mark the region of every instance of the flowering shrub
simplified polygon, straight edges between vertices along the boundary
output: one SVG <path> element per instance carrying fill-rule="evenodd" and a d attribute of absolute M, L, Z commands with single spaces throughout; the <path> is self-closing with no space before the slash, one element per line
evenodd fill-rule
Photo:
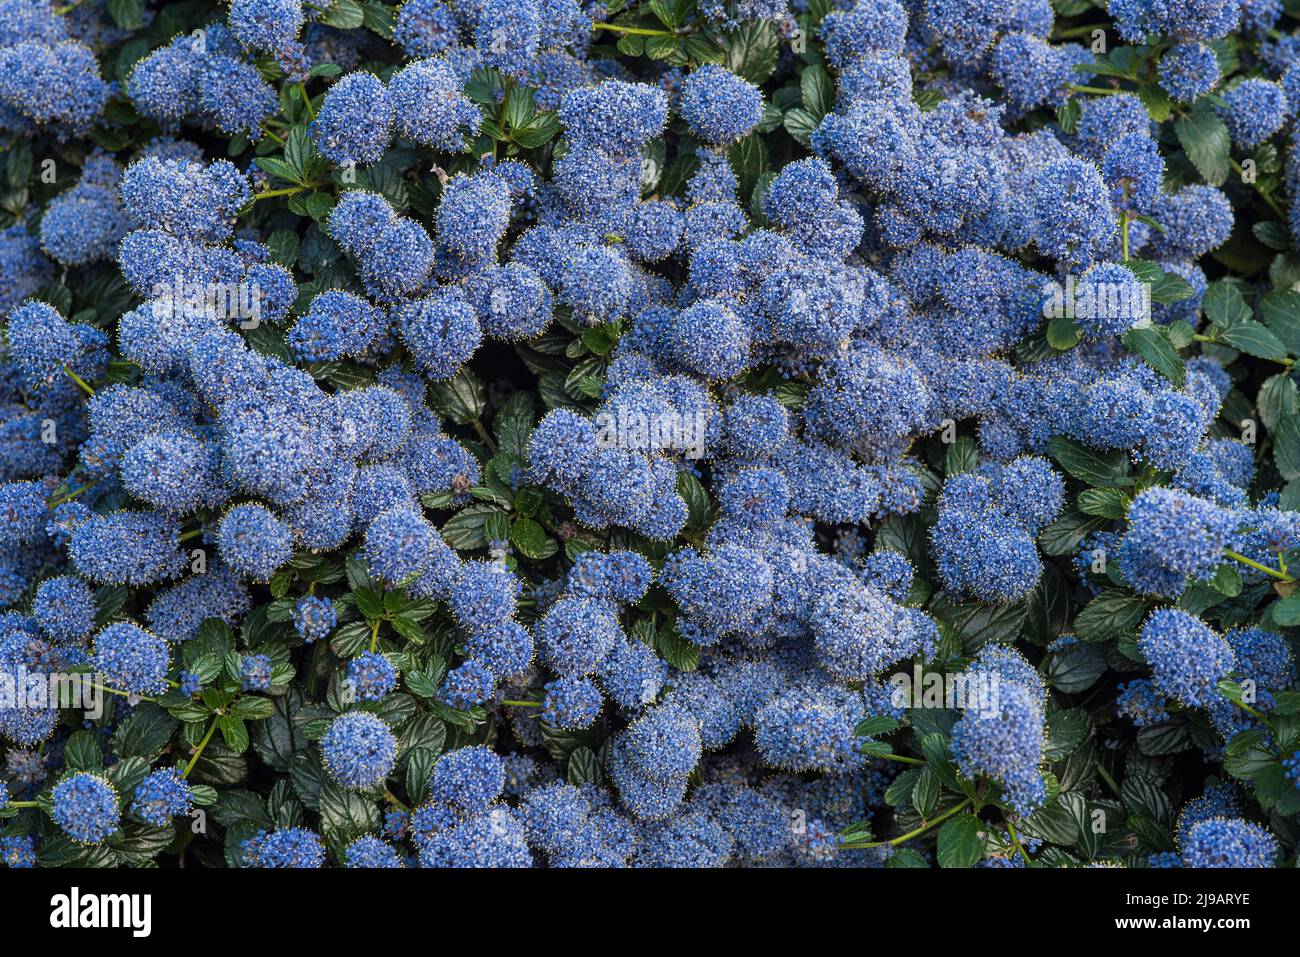
<path fill-rule="evenodd" d="M 579 866 L 1278 866 L 1294 861 L 1300 800 L 1300 699 L 1294 663 L 1300 546 L 1300 269 L 1291 199 L 1299 184 L 1300 22 L 1263 0 L 717 0 L 239 0 L 177 4 L 124 0 L 0 0 L 0 313 L 4 314 L 0 420 L 0 859 L 10 867 L 169 864 L 242 867 Z"/>

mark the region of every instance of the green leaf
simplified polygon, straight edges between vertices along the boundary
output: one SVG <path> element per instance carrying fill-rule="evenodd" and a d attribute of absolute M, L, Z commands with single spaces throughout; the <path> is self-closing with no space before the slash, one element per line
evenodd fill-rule
<path fill-rule="evenodd" d="M 818 64 L 811 64 L 803 69 L 800 75 L 800 88 L 803 107 L 819 120 L 833 109 L 835 100 L 834 82 L 825 68 Z"/>
<path fill-rule="evenodd" d="M 599 785 L 602 777 L 600 763 L 595 753 L 589 748 L 581 745 L 570 754 L 567 767 L 567 779 L 569 784 L 578 787 L 589 783 Z"/>
<path fill-rule="evenodd" d="M 1126 516 L 1130 500 L 1128 495 L 1120 489 L 1108 488 L 1089 488 L 1082 491 L 1078 498 L 1078 507 L 1084 514 L 1119 520 Z"/>
<path fill-rule="evenodd" d="M 1271 430 L 1275 430 L 1279 422 L 1286 418 L 1295 417 L 1300 411 L 1300 394 L 1294 381 L 1288 373 L 1280 373 L 1266 379 L 1261 385 L 1256 400 L 1256 407 L 1265 426 Z"/>
<path fill-rule="evenodd" d="M 1295 355 L 1300 355 L 1300 293 L 1287 290 L 1275 290 L 1263 296 L 1260 302 L 1260 316 L 1265 325 L 1285 344 L 1289 353 Z"/>
<path fill-rule="evenodd" d="M 144 702 L 114 731 L 111 743 L 112 750 L 119 758 L 138 757 L 151 762 L 160 755 L 178 726 L 179 722 L 165 711 L 155 705 Z"/>
<path fill-rule="evenodd" d="M 1175 132 L 1188 157 L 1206 183 L 1216 186 L 1222 185 L 1230 173 L 1230 139 L 1226 125 L 1208 104 L 1199 103 L 1190 112 L 1175 121 Z"/>
<path fill-rule="evenodd" d="M 521 554 L 528 558 L 541 560 L 551 556 L 559 549 L 555 540 L 548 537 L 540 524 L 531 518 L 522 517 L 515 520 L 510 529 L 510 541 Z"/>
<path fill-rule="evenodd" d="M 1202 311 L 1213 326 L 1226 327 L 1252 318 L 1252 312 L 1236 285 L 1221 280 L 1210 284 L 1202 300 Z"/>
<path fill-rule="evenodd" d="M 92 734 L 85 730 L 78 730 L 69 737 L 64 749 L 64 764 L 71 771 L 100 771 L 103 766 L 103 758 L 99 745 Z"/>
<path fill-rule="evenodd" d="M 761 85 L 770 77 L 776 67 L 780 49 L 779 39 L 774 25 L 771 21 L 764 19 L 747 21 L 735 29 L 722 34 L 722 42 L 726 55 L 725 66 L 734 73 L 755 84 Z"/>
<path fill-rule="evenodd" d="M 457 425 L 468 425 L 482 418 L 486 409 L 487 399 L 486 389 L 481 380 L 466 368 L 462 369 L 451 379 L 432 384 L 429 390 L 430 399 L 434 408 Z"/>
<path fill-rule="evenodd" d="M 979 465 L 980 458 L 978 444 L 970 436 L 960 436 L 946 448 L 944 461 L 945 475 L 949 477 L 966 472 L 974 471 Z"/>
<path fill-rule="evenodd" d="M 1242 320 L 1219 330 L 1218 337 L 1240 351 L 1265 359 L 1282 360 L 1287 358 L 1287 348 L 1282 342 L 1267 326 L 1253 320 Z"/>
<path fill-rule="evenodd" d="M 246 725 L 243 719 L 232 714 L 222 715 L 218 720 L 218 726 L 227 747 L 233 752 L 237 754 L 243 753 L 249 746 L 249 737 Z"/>
<path fill-rule="evenodd" d="M 797 107 L 786 112 L 783 117 L 783 125 L 787 132 L 801 145 L 808 146 L 811 140 L 812 134 L 820 124 L 821 118 L 802 107 Z"/>
<path fill-rule="evenodd" d="M 937 846 L 937 859 L 941 868 L 966 868 L 974 866 L 984 855 L 984 845 L 981 835 L 983 828 L 981 821 L 972 813 L 963 813 L 945 822 L 939 831 Z"/>
<path fill-rule="evenodd" d="M 320 811 L 322 832 L 333 840 L 344 842 L 367 833 L 377 832 L 381 824 L 381 816 L 377 805 L 356 792 L 341 787 L 330 780 L 322 788 L 320 794 Z"/>
<path fill-rule="evenodd" d="M 1300 416 L 1289 416 L 1282 419 L 1274 431 L 1274 461 L 1284 480 L 1289 482 L 1300 477 Z"/>
<path fill-rule="evenodd" d="M 345 30 L 355 29 L 365 25 L 365 12 L 360 4 L 354 0 L 333 0 L 333 4 L 327 12 L 321 17 L 321 21 L 330 26 Z"/>
<path fill-rule="evenodd" d="M 1121 340 L 1125 347 L 1138 354 L 1153 368 L 1177 387 L 1181 387 L 1185 379 L 1185 366 L 1183 360 L 1171 344 L 1167 336 L 1158 326 L 1142 326 L 1130 330 L 1121 336 Z"/>
<path fill-rule="evenodd" d="M 1046 330 L 1046 338 L 1049 345 L 1059 351 L 1067 351 L 1074 348 L 1082 338 L 1082 333 L 1074 319 L 1067 316 L 1057 316 L 1048 322 Z"/>
<path fill-rule="evenodd" d="M 1092 486 L 1107 487 L 1118 487 L 1131 485 L 1133 480 L 1128 476 L 1129 464 L 1128 456 L 1122 451 L 1101 453 L 1064 436 L 1056 435 L 1049 441 L 1049 451 L 1061 466 L 1072 475 Z"/>
<path fill-rule="evenodd" d="M 1082 641 L 1103 641 L 1120 633 L 1132 630 L 1140 623 L 1146 612 L 1146 602 L 1117 590 L 1103 591 L 1080 611 L 1074 621 L 1075 632 Z"/>
<path fill-rule="evenodd" d="M 694 531 L 702 530 L 709 522 L 712 511 L 712 506 L 707 493 L 699 480 L 689 473 L 683 471 L 678 474 L 677 491 L 686 503 L 688 508 L 688 528 Z"/>
<path fill-rule="evenodd" d="M 144 0 L 108 0 L 107 11 L 117 26 L 125 30 L 136 30 L 144 25 L 145 7 Z"/>

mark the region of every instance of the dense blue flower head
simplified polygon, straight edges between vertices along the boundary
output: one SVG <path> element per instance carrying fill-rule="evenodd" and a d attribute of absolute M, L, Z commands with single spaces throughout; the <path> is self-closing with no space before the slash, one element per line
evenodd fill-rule
<path fill-rule="evenodd" d="M 1154 139 L 1140 134 L 1129 134 L 1116 141 L 1106 150 L 1102 163 L 1102 175 L 1111 192 L 1112 201 L 1116 209 L 1145 214 L 1149 213 L 1160 190 L 1166 166 Z"/>
<path fill-rule="evenodd" d="M 789 434 L 789 414 L 777 400 L 769 396 L 746 395 L 738 398 L 725 410 L 723 421 L 723 441 L 726 451 L 743 459 L 765 459 L 775 449 L 782 445 Z"/>
<path fill-rule="evenodd" d="M 463 563 L 448 603 L 452 613 L 464 628 L 472 634 L 479 634 L 500 626 L 513 616 L 520 586 L 519 581 L 506 565 L 502 562 L 473 560 Z"/>
<path fill-rule="evenodd" d="M 555 602 L 538 624 L 537 630 L 540 647 L 547 664 L 561 675 L 583 675 L 591 673 L 622 636 L 614 606 L 610 602 L 567 595 Z"/>
<path fill-rule="evenodd" d="M 384 83 L 372 74 L 350 73 L 334 84 L 324 98 L 312 127 L 313 140 L 321 154 L 335 164 L 345 166 L 350 164 L 371 165 L 379 161 L 391 140 L 393 121 L 393 109 Z"/>
<path fill-rule="evenodd" d="M 1194 576 L 1201 579 L 1209 578 L 1223 558 L 1223 550 L 1238 525 L 1233 514 L 1207 501 L 1177 490 L 1154 487 L 1141 492 L 1129 507 L 1126 543 L 1133 553 L 1129 560 L 1137 560 L 1139 555 L 1146 557 L 1148 561 L 1181 577 Z"/>
<path fill-rule="evenodd" d="M 337 616 L 334 605 L 330 599 L 312 595 L 301 597 L 295 604 L 292 615 L 293 624 L 298 634 L 309 644 L 328 637 L 336 626 Z"/>
<path fill-rule="evenodd" d="M 218 505 L 227 495 L 221 484 L 219 449 L 188 432 L 167 432 L 145 437 L 128 449 L 122 463 L 121 474 L 123 483 L 134 496 L 149 505 L 166 512 L 182 515 L 192 513 L 201 505 Z"/>
<path fill-rule="evenodd" d="M 429 838 L 418 842 L 419 859 L 422 866 L 430 868 L 485 868 L 528 867 L 533 863 L 526 841 L 523 827 L 514 812 L 504 804 L 496 804 L 483 812 L 454 824 Z"/>
<path fill-rule="evenodd" d="M 496 676 L 486 664 L 475 660 L 468 660 L 448 671 L 437 695 L 439 701 L 453 710 L 468 711 L 487 702 L 496 689 Z"/>
<path fill-rule="evenodd" d="M 207 166 L 181 160 L 165 160 L 149 155 L 126 168 L 120 188 L 127 211 L 138 226 L 164 230 L 178 236 L 210 242 L 221 242 L 231 237 L 237 212 L 251 198 L 247 177 L 228 161 L 219 160 Z"/>
<path fill-rule="evenodd" d="M 46 515 L 46 490 L 42 483 L 31 481 L 0 484 L 0 547 L 6 547 L 35 544 L 43 534 Z"/>
<path fill-rule="evenodd" d="M 553 316 L 553 294 L 534 269 L 521 263 L 512 262 L 502 266 L 492 265 L 472 275 L 466 282 L 467 297 L 476 310 L 482 330 L 486 335 L 509 342 L 525 341 L 541 334 L 549 325 Z"/>
<path fill-rule="evenodd" d="M 170 651 L 164 640 L 129 622 L 119 622 L 107 626 L 94 637 L 93 663 L 96 670 L 107 684 L 117 689 L 140 695 L 152 695 L 166 691 L 166 678 L 170 663 Z"/>
<path fill-rule="evenodd" d="M 437 532 L 423 516 L 411 508 L 399 507 L 382 512 L 370 525 L 365 535 L 364 554 L 371 572 L 383 582 L 394 585 L 416 576 L 423 570 Z"/>
<path fill-rule="evenodd" d="M 1277 840 L 1265 828 L 1238 818 L 1210 818 L 1191 827 L 1180 843 L 1183 866 L 1198 868 L 1228 867 L 1233 868 L 1265 868 L 1274 866 L 1278 853 Z"/>
<path fill-rule="evenodd" d="M 1109 147 L 1122 137 L 1133 134 L 1153 135 L 1152 121 L 1145 107 L 1137 96 L 1129 93 L 1121 93 L 1111 96 L 1090 98 L 1084 102 L 1084 108 L 1078 124 L 1077 135 L 1082 152 L 1095 161 L 1100 161 Z"/>
<path fill-rule="evenodd" d="M 438 56 L 457 42 L 458 22 L 452 10 L 441 0 L 407 0 L 398 8 L 394 30 L 394 41 L 412 58 Z"/>
<path fill-rule="evenodd" d="M 1035 204 L 1038 227 L 1037 242 L 1041 251 L 1063 263 L 1075 267 L 1087 265 L 1111 245 L 1117 230 L 1106 185 L 1097 166 L 1077 158 L 1070 158 L 1051 165 L 1040 175 L 1035 185 Z"/>
<path fill-rule="evenodd" d="M 1160 61 L 1159 70 L 1160 86 L 1176 101 L 1189 103 L 1212 91 L 1217 84 L 1220 76 L 1220 67 L 1218 58 L 1213 49 L 1199 42 L 1179 44 L 1166 52 Z"/>
<path fill-rule="evenodd" d="M 1001 784 L 1004 799 L 1022 815 L 1032 813 L 1046 798 L 1045 785 L 1038 768 L 1043 758 L 1044 731 L 1041 701 L 1028 689 L 1017 683 L 999 682 L 994 692 L 996 704 L 993 708 L 967 709 L 953 728 L 951 747 L 958 767 L 966 777 L 987 776 Z"/>
<path fill-rule="evenodd" d="M 726 304 L 712 300 L 702 300 L 675 314 L 665 328 L 666 352 L 678 365 L 711 381 L 723 381 L 733 378 L 747 366 L 750 360 L 751 339 L 749 325 Z"/>
<path fill-rule="evenodd" d="M 999 40 L 993 49 L 991 61 L 991 74 L 1007 95 L 1008 104 L 1014 113 L 1021 114 L 1041 105 L 1056 105 L 1065 100 L 1071 84 L 1079 81 L 1080 74 L 1074 69 L 1075 64 L 1092 59 L 1077 46 L 1051 44 L 1044 39 L 1024 33 L 1011 33 Z"/>
<path fill-rule="evenodd" d="M 584 730 L 594 723 L 603 705 L 603 699 L 600 690 L 590 678 L 580 675 L 567 675 L 545 684 L 540 720 L 554 728 L 570 731 Z"/>
<path fill-rule="evenodd" d="M 501 758 L 487 746 L 475 745 L 446 752 L 435 764 L 429 786 L 429 792 L 432 800 L 452 805 L 467 813 L 474 813 L 486 808 L 500 796 L 505 784 L 505 773 Z"/>
<path fill-rule="evenodd" d="M 629 640 L 620 643 L 601 661 L 597 675 L 601 687 L 618 706 L 627 709 L 634 710 L 652 703 L 663 687 L 668 673 L 668 665 L 654 651 L 650 646 L 639 641 Z"/>
<path fill-rule="evenodd" d="M 441 246 L 468 262 L 480 262 L 490 259 L 509 226 L 512 203 L 509 182 L 490 170 L 451 178 L 444 188 L 435 221 L 436 237 Z"/>
<path fill-rule="evenodd" d="M 1260 78 L 1246 80 L 1223 95 L 1227 105 L 1220 110 L 1234 144 L 1245 149 L 1250 149 L 1258 145 L 1280 129 L 1287 119 L 1290 111 L 1285 93 L 1278 83 Z"/>
<path fill-rule="evenodd" d="M 534 657 L 534 638 L 523 625 L 512 620 L 503 622 L 497 628 L 470 636 L 466 646 L 475 662 L 485 668 L 498 680 L 522 677 L 527 673 Z"/>
<path fill-rule="evenodd" d="M 516 76 L 526 73 L 539 48 L 543 26 L 541 11 L 535 0 L 483 0 L 478 9 L 474 34 L 476 44 L 485 64 L 496 67 L 504 73 Z"/>
<path fill-rule="evenodd" d="M 262 831 L 241 843 L 241 866 L 256 868 L 319 868 L 325 865 L 325 851 L 320 836 L 311 830 L 295 827 L 288 827 L 269 832 Z"/>
<path fill-rule="evenodd" d="M 231 626 L 237 624 L 252 604 L 249 592 L 239 577 L 223 564 L 212 562 L 203 574 L 193 575 L 181 582 L 161 590 L 147 608 L 145 616 L 151 631 L 170 642 L 189 641 L 197 636 L 203 622 L 210 618 L 216 618 Z"/>
<path fill-rule="evenodd" d="M 51 795 L 51 818 L 73 840 L 83 844 L 98 844 L 118 830 L 121 812 L 118 796 L 112 785 L 104 777 L 81 771 L 56 785 Z"/>
<path fill-rule="evenodd" d="M 277 54 L 283 54 L 291 51 L 306 21 L 300 0 L 232 0 L 228 18 L 230 30 L 246 50 Z"/>
<path fill-rule="evenodd" d="M 218 548 L 224 562 L 238 574 L 255 581 L 268 581 L 292 556 L 292 534 L 289 528 L 262 505 L 251 503 L 236 506 L 228 511 L 218 527 Z"/>
<path fill-rule="evenodd" d="M 908 27 L 907 6 L 897 0 L 879 0 L 879 2 L 858 2 L 846 5 L 846 9 L 836 10 L 827 15 L 821 24 L 821 32 L 826 44 L 827 57 L 833 65 L 842 70 L 855 61 L 874 52 L 901 52 Z"/>
<path fill-rule="evenodd" d="M 559 111 L 570 141 L 575 147 L 594 147 L 616 154 L 635 154 L 662 132 L 666 121 L 668 106 L 667 98 L 660 88 L 648 84 L 607 80 L 599 84 L 574 90 L 563 97 Z"/>
<path fill-rule="evenodd" d="M 669 705 L 662 705 L 648 710 L 630 726 L 618 742 L 622 753 L 632 769 L 642 778 L 663 783 L 684 779 L 695 767 L 702 755 L 699 722 L 681 708 Z"/>
<path fill-rule="evenodd" d="M 101 77 L 99 65 L 92 50 L 79 42 L 69 41 L 49 45 L 33 41 L 23 41 L 0 49 L 0 104 L 41 129 L 54 129 L 61 139 L 70 135 L 84 135 L 99 116 L 108 97 L 109 87 Z"/>
<path fill-rule="evenodd" d="M 706 142 L 718 146 L 726 145 L 745 136 L 762 120 L 764 111 L 762 95 L 758 88 L 744 79 L 717 65 L 706 64 L 694 70 L 688 77 L 682 91 L 681 114 L 693 132 Z"/>
<path fill-rule="evenodd" d="M 0 862 L 12 869 L 34 868 L 37 864 L 36 839 L 34 835 L 20 835 L 20 836 L 0 838 Z"/>
<path fill-rule="evenodd" d="M 397 740 L 384 720 L 368 712 L 352 711 L 334 718 L 320 743 L 322 756 L 327 770 L 332 778 L 346 788 L 364 788 L 380 785 L 393 769 L 397 753 Z"/>
<path fill-rule="evenodd" d="M 1161 34 L 1178 39 L 1212 40 L 1224 36 L 1236 28 L 1242 16 L 1242 3 L 1238 0 L 1190 0 L 1180 3 L 1166 3 L 1155 0 L 1110 0 L 1109 11 L 1122 38 L 1131 42 L 1140 42 L 1149 34 Z"/>
<path fill-rule="evenodd" d="M 398 677 L 396 668 L 386 656 L 376 652 L 367 651 L 348 662 L 347 679 L 356 698 L 361 701 L 380 701 L 396 689 Z"/>
<path fill-rule="evenodd" d="M 916 572 L 907 556 L 896 551 L 881 550 L 872 553 L 863 560 L 862 565 L 861 576 L 865 583 L 887 595 L 895 601 L 901 602 L 908 596 Z"/>
<path fill-rule="evenodd" d="M 76 186 L 50 201 L 41 220 L 40 233 L 42 248 L 55 260 L 64 266 L 77 266 L 113 258 L 117 245 L 128 226 L 115 185 L 116 177 L 106 184 L 95 181 L 88 172 Z"/>
<path fill-rule="evenodd" d="M 73 576 L 60 576 L 43 581 L 38 587 L 33 600 L 32 613 L 43 631 L 57 642 L 78 641 L 85 638 L 93 628 L 96 612 L 94 593 L 84 581 Z"/>
<path fill-rule="evenodd" d="M 1188 707 L 1205 707 L 1218 699 L 1216 684 L 1233 670 L 1235 662 L 1232 646 L 1198 619 L 1180 610 L 1167 608 L 1155 611 L 1148 618 L 1139 635 L 1138 646 L 1147 662 L 1151 665 L 1154 683 L 1161 692 Z"/>
<path fill-rule="evenodd" d="M 272 664 L 269 656 L 261 654 L 243 656 L 240 663 L 240 683 L 243 691 L 270 691 L 272 678 Z"/>
<path fill-rule="evenodd" d="M 263 124 L 276 110 L 277 98 L 274 90 L 263 78 L 255 66 L 230 56 L 218 54 L 207 59 L 195 82 L 201 111 L 208 114 L 219 129 L 229 135 L 244 135 L 254 142 L 260 140 Z"/>
<path fill-rule="evenodd" d="M 408 65 L 393 75 L 388 87 L 388 98 L 392 108 L 394 128 L 397 134 L 419 144 L 450 152 L 462 151 L 466 139 L 477 135 L 482 121 L 482 113 L 463 92 L 461 79 L 447 60 L 418 60 Z M 417 5 L 409 1 L 404 7 Z"/>
<path fill-rule="evenodd" d="M 1092 266 L 1080 276 L 1075 288 L 1074 319 L 1082 334 L 1090 340 L 1098 340 L 1120 335 L 1150 318 L 1151 304 L 1147 288 L 1127 266 L 1113 262 L 1101 262 Z"/>
<path fill-rule="evenodd" d="M 1064 481 L 1045 458 L 1034 456 L 1019 456 L 1000 469 L 991 489 L 994 499 L 1006 514 L 1034 536 L 1058 517 L 1065 501 Z"/>
<path fill-rule="evenodd" d="M 583 552 L 575 560 L 566 582 L 569 592 L 580 597 L 627 603 L 639 601 L 645 594 L 654 579 L 654 572 L 647 560 L 638 553 L 624 550 L 607 553 L 592 551 Z"/>
<path fill-rule="evenodd" d="M 482 330 L 475 310 L 457 290 L 445 290 L 426 298 L 410 301 L 397 309 L 396 316 L 403 340 L 430 379 L 437 380 L 451 378 L 476 351 L 482 339 Z"/>
<path fill-rule="evenodd" d="M 1177 193 L 1158 195 L 1151 215 L 1165 228 L 1152 235 L 1150 252 L 1162 258 L 1177 259 L 1195 259 L 1225 243 L 1232 232 L 1234 215 L 1231 203 L 1223 190 L 1200 183 L 1182 187 Z"/>
<path fill-rule="evenodd" d="M 1042 566 L 1033 537 L 1022 522 L 1011 518 L 995 506 L 991 486 L 987 479 L 968 473 L 949 479 L 939 500 L 939 521 L 931 531 L 931 544 L 941 578 L 950 589 L 990 602 L 1014 601 L 1026 595 L 1038 581 Z"/>
<path fill-rule="evenodd" d="M 347 868 L 376 869 L 401 868 L 405 866 L 400 856 L 395 848 L 374 835 L 365 835 L 352 842 L 345 851 L 345 859 Z"/>
<path fill-rule="evenodd" d="M 710 549 L 704 556 L 689 548 L 674 553 L 663 567 L 662 583 L 686 617 L 701 625 L 712 635 L 736 634 L 755 625 L 759 617 L 772 600 L 774 580 L 773 571 L 758 553 L 745 546 L 724 544 Z"/>
<path fill-rule="evenodd" d="M 384 234 L 397 220 L 397 215 L 384 197 L 376 193 L 357 189 L 343 192 L 327 220 L 326 227 L 331 237 L 336 241 L 354 258 L 362 258 L 374 248 Z"/>
<path fill-rule="evenodd" d="M 192 790 L 180 771 L 174 768 L 162 768 L 149 773 L 136 788 L 130 810 L 140 820 L 157 827 L 165 827 L 170 825 L 174 817 L 189 815 L 193 802 Z"/>
<path fill-rule="evenodd" d="M 861 707 L 847 699 L 852 694 L 797 687 L 780 692 L 758 710 L 754 718 L 755 743 L 767 764 L 792 771 L 814 770 L 836 772 L 857 767 L 862 763 L 854 728 L 866 715 Z"/>

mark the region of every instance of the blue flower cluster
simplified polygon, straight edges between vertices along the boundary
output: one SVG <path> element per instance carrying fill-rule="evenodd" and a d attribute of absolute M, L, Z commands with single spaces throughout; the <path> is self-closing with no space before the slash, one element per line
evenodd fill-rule
<path fill-rule="evenodd" d="M 249 867 L 610 867 L 1028 865 L 1270 866 L 1292 862 L 1300 800 L 1293 595 L 1300 552 L 1300 313 L 1291 233 L 1300 235 L 1300 44 L 1274 0 L 1113 0 L 1103 5 L 967 0 L 711 0 L 619 5 L 575 0 L 407 0 L 397 5 L 268 0 L 153 5 L 0 0 L 0 692 L 0 862 L 144 864 L 138 835 L 192 860 Z M 1123 795 L 1123 834 L 1084 846 L 1054 815 Z M 72 679 L 111 696 L 98 716 L 48 692 Z M 210 806 L 221 834 L 162 841 Z"/>

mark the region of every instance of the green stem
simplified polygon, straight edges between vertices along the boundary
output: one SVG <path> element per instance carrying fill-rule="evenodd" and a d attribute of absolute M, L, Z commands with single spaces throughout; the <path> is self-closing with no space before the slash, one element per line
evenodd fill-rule
<path fill-rule="evenodd" d="M 1031 864 L 1032 860 L 1026 850 L 1021 843 L 1016 832 L 1013 824 L 1008 819 L 1006 822 L 1007 829 L 1013 845 L 1026 864 Z"/>
<path fill-rule="evenodd" d="M 1114 88 L 1103 88 L 1079 85 L 1072 85 L 1070 88 L 1072 92 L 1088 93 L 1096 95 L 1113 95 L 1121 93 L 1126 91 Z"/>
<path fill-rule="evenodd" d="M 276 134 L 276 133 L 269 129 L 264 129 L 264 133 L 283 147 L 288 145 L 287 144 L 286 140 Z"/>
<path fill-rule="evenodd" d="M 123 697 L 156 704 L 158 703 L 158 699 L 141 695 L 137 695 L 92 682 L 92 686 L 101 691 Z"/>
<path fill-rule="evenodd" d="M 921 835 L 930 830 L 961 811 L 971 804 L 971 800 L 968 798 L 932 820 L 898 837 L 886 841 L 855 844 L 839 844 L 839 849 L 844 850 L 861 849 L 884 846 L 896 846 Z"/>
<path fill-rule="evenodd" d="M 253 203 L 263 199 L 294 195 L 301 192 L 305 191 L 307 187 L 298 186 L 283 188 L 261 192 L 254 195 L 250 202 Z"/>
<path fill-rule="evenodd" d="M 377 643 L 380 626 L 382 619 L 376 619 L 372 625 L 372 634 L 369 649 L 371 653 L 375 653 L 377 649 Z"/>
<path fill-rule="evenodd" d="M 0 809 L 1 810 L 31 808 L 35 808 L 39 806 L 37 802 L 33 801 L 10 801 Z"/>
<path fill-rule="evenodd" d="M 871 754 L 867 757 L 894 761 L 900 763 L 911 765 L 922 766 L 926 764 L 925 760 L 894 754 Z"/>
<path fill-rule="evenodd" d="M 605 23 L 592 23 L 593 29 L 606 30 L 622 34 L 645 36 L 675 36 L 672 31 L 643 28 L 629 27 Z"/>
<path fill-rule="evenodd" d="M 1229 549 L 1224 549 L 1225 556 L 1262 572 L 1283 582 L 1292 583 L 1297 580 L 1290 575 L 1264 565 L 1236 552 Z"/>
<path fill-rule="evenodd" d="M 542 703 L 537 701 L 517 700 L 504 700 L 499 703 L 507 706 L 530 707 L 541 707 Z"/>
<path fill-rule="evenodd" d="M 410 808 L 390 792 L 387 788 L 384 793 L 385 799 L 391 804 L 403 811 L 409 813 Z"/>
<path fill-rule="evenodd" d="M 202 528 L 196 529 L 186 532 L 181 535 L 179 540 L 183 542 L 197 537 L 202 534 Z"/>
<path fill-rule="evenodd" d="M 1097 768 L 1099 774 L 1108 786 L 1114 793 L 1117 797 L 1121 797 L 1121 791 L 1118 785 L 1113 778 L 1099 762 Z"/>
<path fill-rule="evenodd" d="M 301 82 L 297 84 L 297 88 L 307 109 L 309 117 L 313 122 L 316 118 L 316 114 L 309 95 L 305 87 L 305 83 Z"/>
<path fill-rule="evenodd" d="M 215 733 L 220 718 L 219 714 L 215 715 L 197 749 L 192 757 L 188 762 L 184 773 L 183 778 L 187 779 Z"/>
<path fill-rule="evenodd" d="M 1088 24 L 1071 27 L 1059 29 L 1054 31 L 1054 38 L 1060 39 L 1091 35 L 1093 31 L 1103 28 L 1096 24 Z"/>
<path fill-rule="evenodd" d="M 64 372 L 84 391 L 91 397 L 95 396 L 95 390 L 73 371 L 66 363 L 63 367 Z"/>
<path fill-rule="evenodd" d="M 1129 234 L 1129 218 L 1126 212 L 1121 216 L 1122 253 L 1123 257 L 1123 261 L 1126 265 L 1130 259 Z"/>
<path fill-rule="evenodd" d="M 101 480 L 97 479 L 76 490 L 56 499 L 48 504 L 48 508 L 53 509 L 62 504 L 72 501 L 96 486 Z"/>
<path fill-rule="evenodd" d="M 496 444 L 489 435 L 480 419 L 475 419 L 472 424 L 475 431 L 480 440 L 495 454 L 497 450 Z"/>

